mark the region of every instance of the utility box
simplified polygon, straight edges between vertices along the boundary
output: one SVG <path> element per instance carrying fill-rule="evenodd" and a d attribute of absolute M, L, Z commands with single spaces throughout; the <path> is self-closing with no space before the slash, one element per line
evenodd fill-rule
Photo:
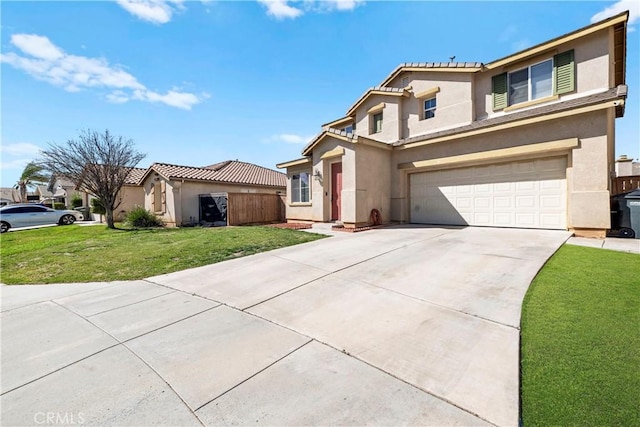
<path fill-rule="evenodd" d="M 625 197 L 626 202 L 629 210 L 630 216 L 630 226 L 633 230 L 635 234 L 635 239 L 640 239 L 640 190 L 635 190 L 635 191 L 628 193 Z"/>
<path fill-rule="evenodd" d="M 212 193 L 206 194 L 199 195 L 200 212 L 200 216 L 199 220 L 201 225 L 216 226 L 227 226 L 227 211 L 228 197 L 227 193 Z"/>

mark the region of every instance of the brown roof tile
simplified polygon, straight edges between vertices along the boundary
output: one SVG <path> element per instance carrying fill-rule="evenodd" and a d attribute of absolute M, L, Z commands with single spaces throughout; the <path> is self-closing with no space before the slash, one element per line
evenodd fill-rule
<path fill-rule="evenodd" d="M 237 161 L 227 161 L 204 167 L 195 167 L 175 165 L 159 163 L 155 163 L 149 168 L 154 170 L 166 178 L 171 179 L 179 179 L 216 182 L 251 185 L 277 187 L 286 187 L 286 175 L 280 172 L 249 163 Z"/>
<path fill-rule="evenodd" d="M 141 179 L 147 170 L 146 168 L 132 168 L 127 177 L 125 181 L 125 185 L 137 185 L 139 180 Z"/>

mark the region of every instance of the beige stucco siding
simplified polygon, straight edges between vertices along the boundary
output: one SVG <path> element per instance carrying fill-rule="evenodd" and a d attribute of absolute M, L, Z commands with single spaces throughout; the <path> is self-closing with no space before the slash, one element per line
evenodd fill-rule
<path fill-rule="evenodd" d="M 311 164 L 306 164 L 287 168 L 286 209 L 286 217 L 288 221 L 293 221 L 297 220 L 306 221 L 311 221 L 313 218 L 313 210 L 312 206 L 314 194 L 313 195 L 314 188 L 318 182 L 312 177 L 313 173 L 313 169 Z M 298 174 L 306 171 L 310 176 L 310 203 L 292 203 L 291 179 L 294 174 Z"/>
<path fill-rule="evenodd" d="M 414 78 L 411 82 L 412 92 L 411 98 L 403 98 L 402 120 L 405 125 L 402 137 L 407 138 L 449 128 L 461 126 L 468 124 L 473 120 L 473 106 L 472 73 L 460 73 L 426 72 L 424 73 L 411 73 Z M 423 110 L 425 98 L 418 99 L 415 95 L 436 87 L 440 89 L 435 96 L 437 103 L 435 117 L 424 120 Z"/>
<path fill-rule="evenodd" d="M 393 220 L 408 221 L 407 200 L 408 173 L 416 172 L 420 170 L 399 170 L 397 166 L 402 163 L 473 153 L 572 138 L 578 138 L 579 146 L 566 152 L 568 163 L 567 171 L 568 217 L 567 223 L 570 228 L 609 228 L 610 216 L 608 199 L 609 195 L 609 140 L 607 133 L 613 119 L 612 113 L 605 110 L 601 110 L 579 116 L 560 119 L 519 128 L 515 128 L 482 135 L 408 149 L 394 151 L 392 163 L 391 207 Z M 535 156 L 545 156 L 544 152 Z M 451 169 L 460 166 L 450 165 Z M 486 159 L 485 164 L 492 159 Z M 513 160 L 519 159 L 515 156 Z"/>
<path fill-rule="evenodd" d="M 391 218 L 390 207 L 390 189 L 391 179 L 390 172 L 391 151 L 383 150 L 378 148 L 362 145 L 358 145 L 356 155 L 356 166 L 357 170 L 356 181 L 356 201 L 355 224 L 365 224 L 369 222 L 372 209 L 378 209 L 381 214 L 381 218 L 383 222 L 389 222 Z"/>
<path fill-rule="evenodd" d="M 134 208 L 138 206 L 145 206 L 145 193 L 142 186 L 124 185 L 118 194 L 118 198 L 120 201 L 120 205 L 116 209 L 115 216 L 116 220 L 123 220 L 126 214 Z"/>
<path fill-rule="evenodd" d="M 401 111 L 400 110 L 402 101 L 405 97 L 380 95 L 372 95 L 360 105 L 356 111 L 356 134 L 371 138 L 378 141 L 389 142 L 393 142 L 399 139 L 400 131 L 402 124 L 400 120 Z M 383 116 L 382 132 L 372 133 L 372 116 L 373 115 L 368 113 L 369 110 L 384 101 L 385 106 L 382 110 Z"/>
<path fill-rule="evenodd" d="M 494 112 L 492 106 L 492 77 L 507 71 L 513 71 L 544 60 L 552 58 L 555 54 L 574 49 L 574 58 L 576 65 L 576 91 L 562 96 L 557 100 L 551 102 L 557 102 L 610 88 L 609 75 L 611 57 L 609 53 L 609 30 L 605 29 L 565 44 L 544 54 L 538 55 L 527 60 L 488 72 L 476 74 L 475 94 L 476 120 L 493 117 L 504 113 L 500 111 Z"/>

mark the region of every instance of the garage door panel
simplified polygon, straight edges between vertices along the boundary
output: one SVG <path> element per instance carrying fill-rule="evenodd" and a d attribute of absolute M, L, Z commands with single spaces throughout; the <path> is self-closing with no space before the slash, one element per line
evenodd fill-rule
<path fill-rule="evenodd" d="M 411 222 L 422 223 L 462 225 L 478 225 L 512 227 L 566 229 L 566 157 L 555 158 L 462 168 L 412 174 L 410 180 Z"/>

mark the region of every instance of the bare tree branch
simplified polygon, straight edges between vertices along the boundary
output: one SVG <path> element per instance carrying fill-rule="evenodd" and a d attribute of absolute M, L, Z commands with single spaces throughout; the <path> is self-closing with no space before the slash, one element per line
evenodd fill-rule
<path fill-rule="evenodd" d="M 115 228 L 113 211 L 119 206 L 121 201 L 118 195 L 130 172 L 146 155 L 135 151 L 132 139 L 126 139 L 121 136 L 113 136 L 107 129 L 103 134 L 93 130 L 86 130 L 81 132 L 77 139 L 69 139 L 65 145 L 50 144 L 47 149 L 42 151 L 39 164 L 55 175 L 63 176 L 72 181 L 80 188 L 102 200 L 105 207 L 108 228 Z"/>

